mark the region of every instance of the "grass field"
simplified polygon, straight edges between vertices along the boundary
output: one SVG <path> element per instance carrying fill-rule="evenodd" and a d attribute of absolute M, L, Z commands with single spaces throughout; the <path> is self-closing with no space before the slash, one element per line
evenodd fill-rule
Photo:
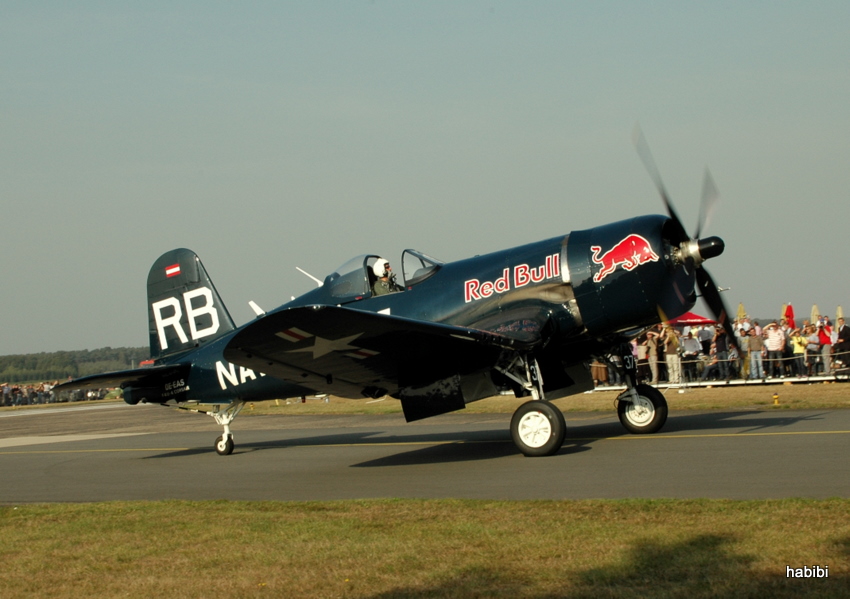
<path fill-rule="evenodd" d="M 714 500 L 543 501 L 392 500 L 314 503 L 182 502 L 33 505 L 1 508 L 0 595 L 6 599 L 41 597 L 375 597 L 749 597 L 850 597 L 850 499 L 820 501 L 796 500 L 746 502 Z M 786 567 L 828 567 L 828 578 L 786 579 Z"/>

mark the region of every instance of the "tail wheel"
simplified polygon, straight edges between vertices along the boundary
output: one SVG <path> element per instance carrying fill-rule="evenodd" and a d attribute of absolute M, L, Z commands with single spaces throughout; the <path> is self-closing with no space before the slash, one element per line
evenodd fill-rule
<path fill-rule="evenodd" d="M 666 400 L 662 393 L 649 385 L 642 384 L 636 386 L 637 400 L 632 401 L 621 399 L 618 403 L 618 416 L 622 425 L 630 432 L 636 434 L 649 434 L 654 433 L 661 429 L 667 420 L 668 408 Z"/>
<path fill-rule="evenodd" d="M 566 432 L 566 425 L 562 412 L 555 406 L 544 400 L 532 400 L 520 406 L 513 415 L 511 422 L 511 436 L 518 449 L 526 456 L 532 457 L 553 455 L 559 451 L 563 443 Z"/>
<path fill-rule="evenodd" d="M 215 445 L 215 449 L 218 455 L 229 455 L 233 452 L 234 446 L 234 442 L 232 436 L 221 436 L 216 439 Z"/>

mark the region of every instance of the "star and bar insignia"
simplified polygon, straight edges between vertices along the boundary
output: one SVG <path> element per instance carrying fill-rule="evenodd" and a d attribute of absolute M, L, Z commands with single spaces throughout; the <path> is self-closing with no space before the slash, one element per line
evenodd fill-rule
<path fill-rule="evenodd" d="M 289 353 L 306 352 L 312 352 L 314 360 L 333 352 L 345 352 L 345 356 L 357 359 L 363 359 L 378 355 L 378 352 L 350 344 L 364 334 L 360 333 L 336 339 L 329 339 L 317 336 L 297 328 L 293 327 L 277 333 L 276 336 L 292 343 L 298 343 L 313 338 L 313 345 L 289 350 Z"/>

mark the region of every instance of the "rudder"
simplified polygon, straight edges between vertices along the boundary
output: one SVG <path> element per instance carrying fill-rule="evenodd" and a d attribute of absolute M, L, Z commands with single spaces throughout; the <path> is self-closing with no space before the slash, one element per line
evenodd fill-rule
<path fill-rule="evenodd" d="M 156 260 L 150 270 L 147 283 L 149 314 L 149 331 L 151 358 L 156 359 L 198 347 L 203 343 L 208 343 L 234 330 L 235 325 L 198 256 L 191 250 L 182 248 L 169 251 Z"/>

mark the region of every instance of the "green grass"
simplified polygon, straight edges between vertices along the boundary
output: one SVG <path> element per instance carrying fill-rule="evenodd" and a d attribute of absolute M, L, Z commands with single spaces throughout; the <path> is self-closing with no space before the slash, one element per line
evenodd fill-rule
<path fill-rule="evenodd" d="M 65 505 L 26 505 L 0 508 L 0 595 L 7 599 L 38 597 L 326 597 L 673 597 L 850 596 L 850 499 L 753 501 L 697 500 L 552 501 L 390 500 L 292 503 L 274 502 L 130 502 Z M 830 566 L 828 579 L 786 579 L 786 566 L 813 566 Z"/>

